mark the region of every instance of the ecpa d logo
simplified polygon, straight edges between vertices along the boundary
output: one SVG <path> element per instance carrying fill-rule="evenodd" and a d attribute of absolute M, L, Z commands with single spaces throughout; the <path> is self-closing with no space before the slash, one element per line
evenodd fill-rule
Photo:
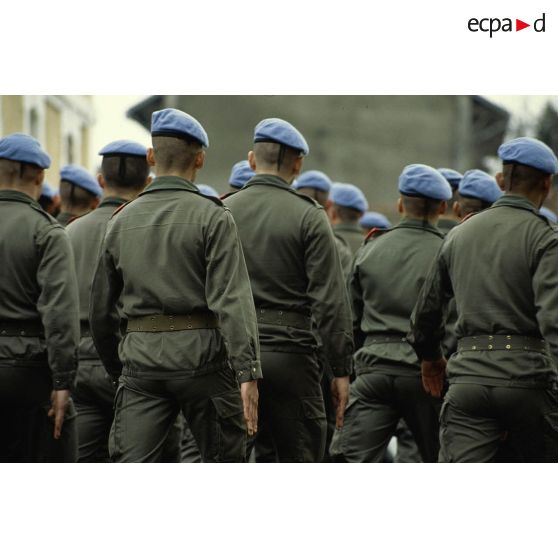
<path fill-rule="evenodd" d="M 535 20 L 532 25 L 519 19 L 515 18 L 515 28 L 513 27 L 513 18 L 471 18 L 468 22 L 468 29 L 472 32 L 488 32 L 491 39 L 493 34 L 499 32 L 507 32 L 520 31 L 532 26 L 533 30 L 536 32 L 545 32 L 545 13 L 543 13 L 541 17 Z"/>

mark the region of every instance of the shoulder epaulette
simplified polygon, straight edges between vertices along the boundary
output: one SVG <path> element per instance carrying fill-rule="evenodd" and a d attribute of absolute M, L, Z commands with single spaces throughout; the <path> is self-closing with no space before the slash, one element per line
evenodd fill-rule
<path fill-rule="evenodd" d="M 213 196 L 208 196 L 204 194 L 201 192 L 192 192 L 208 200 L 212 201 L 219 206 L 223 208 L 224 204 L 220 198 L 217 198 Z"/>
<path fill-rule="evenodd" d="M 134 200 L 131 200 L 118 206 L 116 210 L 112 213 L 111 218 L 111 219 L 114 217 L 125 207 Z"/>
<path fill-rule="evenodd" d="M 288 191 L 293 194 L 300 198 L 305 200 L 310 203 L 319 208 L 323 208 L 324 207 L 320 204 L 313 198 L 305 194 L 299 193 L 299 192 L 295 190 L 290 188 Z"/>
<path fill-rule="evenodd" d="M 62 227 L 55 218 L 43 209 L 38 202 L 34 202 L 29 204 L 33 209 L 39 213 L 48 220 L 51 224 L 55 224 L 60 226 Z"/>
<path fill-rule="evenodd" d="M 393 229 L 383 229 L 377 228 L 375 227 L 370 230 L 366 236 L 364 242 L 365 244 L 374 239 L 388 232 Z"/>
<path fill-rule="evenodd" d="M 242 190 L 240 189 L 239 189 L 235 191 L 231 191 L 221 195 L 220 198 L 221 201 L 223 201 L 233 195 L 236 194 Z"/>

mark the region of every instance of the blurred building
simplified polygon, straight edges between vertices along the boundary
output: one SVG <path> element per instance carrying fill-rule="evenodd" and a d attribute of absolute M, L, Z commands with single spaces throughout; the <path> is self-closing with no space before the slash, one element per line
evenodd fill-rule
<path fill-rule="evenodd" d="M 7 96 L 0 96 L 0 136 L 22 131 L 37 138 L 52 158 L 52 164 L 46 175 L 47 180 L 54 186 L 58 184 L 60 167 L 73 162 L 89 168 L 90 138 L 90 131 L 94 121 L 93 105 L 91 96 L 35 95 Z"/>
<path fill-rule="evenodd" d="M 303 167 L 307 170 L 316 168 L 324 171 L 335 181 L 351 182 L 362 188 L 377 210 L 390 212 L 394 205 L 398 177 L 405 164 L 420 162 L 437 167 L 451 167 L 462 172 L 473 167 L 484 168 L 485 157 L 494 155 L 505 134 L 509 119 L 508 111 L 479 96 L 416 96 L 153 96 L 130 108 L 127 115 L 149 129 L 151 112 L 167 107 L 174 107 L 192 114 L 202 122 L 208 133 L 210 141 L 205 168 L 201 172 L 202 181 L 224 192 L 232 163 L 247 157 L 255 124 L 265 117 L 279 117 L 291 121 L 305 136 L 310 146 L 310 154 Z"/>

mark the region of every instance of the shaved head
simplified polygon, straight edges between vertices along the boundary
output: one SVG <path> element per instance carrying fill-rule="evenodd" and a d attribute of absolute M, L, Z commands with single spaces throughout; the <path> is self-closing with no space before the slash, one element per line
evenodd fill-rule
<path fill-rule="evenodd" d="M 157 136 L 152 138 L 155 161 L 158 175 L 167 174 L 173 174 L 172 171 L 183 173 L 189 170 L 192 166 L 198 153 L 200 153 L 203 149 L 200 143 L 180 138 L 163 136 Z"/>

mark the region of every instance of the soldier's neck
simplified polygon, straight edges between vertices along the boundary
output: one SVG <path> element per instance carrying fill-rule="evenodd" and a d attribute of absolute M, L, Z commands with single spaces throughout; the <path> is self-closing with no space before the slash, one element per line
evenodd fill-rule
<path fill-rule="evenodd" d="M 40 197 L 41 187 L 33 185 L 26 185 L 18 184 L 4 185 L 0 184 L 0 190 L 10 190 L 19 192 L 27 195 L 32 198 L 36 200 Z"/>
<path fill-rule="evenodd" d="M 505 190 L 507 195 L 515 196 L 525 198 L 533 204 L 538 208 L 540 208 L 547 197 L 545 193 L 538 191 L 527 191 L 516 189 L 518 190 Z"/>
<path fill-rule="evenodd" d="M 256 168 L 256 175 L 262 174 L 274 176 L 280 178 L 285 181 L 290 185 L 294 178 L 294 176 L 292 173 L 285 173 L 278 171 L 274 168 L 263 168 L 259 167 L 261 168 Z"/>
<path fill-rule="evenodd" d="M 104 198 L 119 198 L 127 201 L 131 201 L 135 199 L 140 194 L 142 190 L 122 190 L 106 187 L 104 191 Z"/>
<path fill-rule="evenodd" d="M 157 177 L 161 176 L 174 176 L 194 183 L 196 178 L 197 173 L 196 169 L 179 170 L 173 169 L 164 169 L 156 167 L 155 169 L 155 173 Z"/>

